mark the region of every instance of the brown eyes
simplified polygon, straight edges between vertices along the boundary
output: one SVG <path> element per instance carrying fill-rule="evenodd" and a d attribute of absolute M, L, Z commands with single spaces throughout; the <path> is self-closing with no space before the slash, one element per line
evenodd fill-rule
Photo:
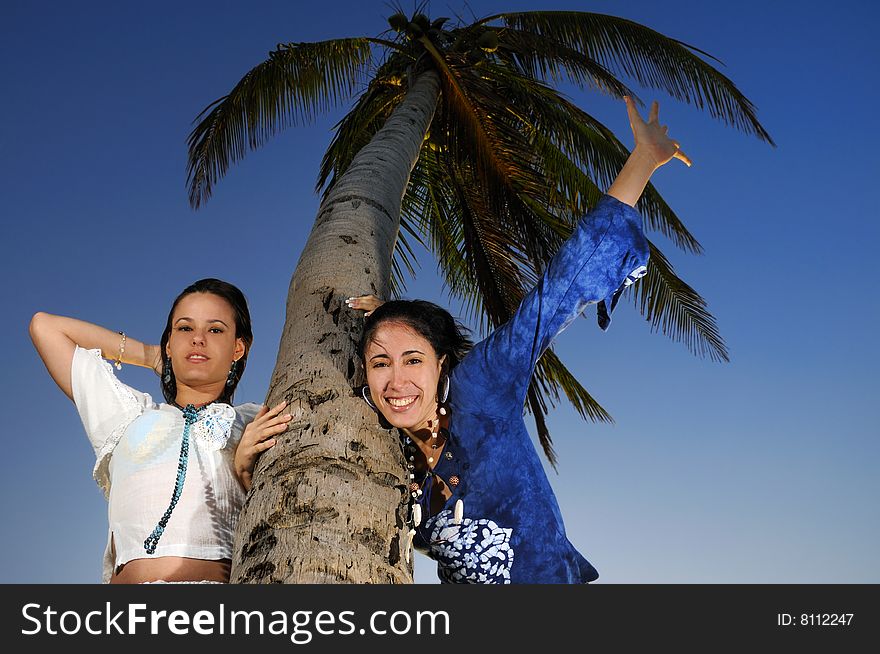
<path fill-rule="evenodd" d="M 412 364 L 413 365 L 417 364 L 422 363 L 422 359 L 416 358 L 405 360 L 405 364 L 408 365 Z M 386 367 L 389 365 L 387 362 L 382 361 L 376 362 L 370 367 L 374 368 L 379 368 Z"/>
<path fill-rule="evenodd" d="M 181 332 L 185 332 L 192 331 L 192 327 L 184 325 L 176 328 L 177 331 Z M 209 329 L 209 332 L 217 334 L 223 333 L 223 329 L 221 328 L 214 327 Z"/>

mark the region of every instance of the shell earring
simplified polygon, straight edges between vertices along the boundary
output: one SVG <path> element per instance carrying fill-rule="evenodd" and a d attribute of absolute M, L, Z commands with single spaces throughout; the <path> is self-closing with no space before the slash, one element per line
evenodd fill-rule
<path fill-rule="evenodd" d="M 450 379 L 448 374 L 443 376 L 437 400 L 438 402 L 440 415 L 447 415 L 447 410 L 443 405 L 445 404 L 448 398 L 450 387 Z"/>
<path fill-rule="evenodd" d="M 439 397 L 439 401 L 441 404 L 447 401 L 450 388 L 450 379 L 448 374 L 443 376 L 442 384 L 441 382 L 442 389 Z"/>

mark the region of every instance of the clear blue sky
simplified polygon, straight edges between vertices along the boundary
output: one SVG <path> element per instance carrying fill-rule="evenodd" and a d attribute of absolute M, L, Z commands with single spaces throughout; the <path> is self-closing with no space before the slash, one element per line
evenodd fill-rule
<path fill-rule="evenodd" d="M 610 332 L 602 334 L 592 321 L 578 321 L 560 338 L 558 352 L 616 419 L 615 425 L 586 424 L 565 406 L 549 418 L 561 463 L 551 475 L 571 539 L 599 569 L 601 583 L 880 582 L 880 493 L 876 412 L 878 295 L 873 287 L 876 269 L 878 156 L 876 3 L 862 2 L 560 2 L 473 0 L 468 4 L 431 2 L 431 16 L 569 7 L 625 16 L 708 51 L 726 63 L 723 70 L 758 107 L 760 117 L 779 145 L 774 149 L 661 96 L 661 117 L 696 163 L 691 170 L 674 162 L 655 177 L 655 184 L 706 248 L 701 258 L 666 249 L 678 272 L 707 298 L 733 356 L 729 365 L 699 359 L 662 335 L 653 334 L 631 305 L 620 306 Z M 53 385 L 27 338 L 27 323 L 36 310 L 76 316 L 156 342 L 171 300 L 188 282 L 210 275 L 240 284 L 250 300 L 257 338 L 237 400 L 262 401 L 274 365 L 289 279 L 315 214 L 314 179 L 336 115 L 311 126 L 292 129 L 233 169 L 204 210 L 190 211 L 185 190 L 186 137 L 199 110 L 226 92 L 277 43 L 381 33 L 392 10 L 383 2 L 5 3 L 0 31 L 3 96 L 0 108 L 0 208 L 2 212 L 3 362 L 0 392 L 5 400 L 1 582 L 98 582 L 106 532 L 106 504 L 90 475 L 94 457 L 72 405 Z M 631 143 L 622 103 L 580 93 L 574 98 Z M 407 295 L 446 302 L 428 259 Z M 157 377 L 127 366 L 122 380 L 159 396 Z M 415 578 L 434 581 L 433 565 L 420 557 Z"/>

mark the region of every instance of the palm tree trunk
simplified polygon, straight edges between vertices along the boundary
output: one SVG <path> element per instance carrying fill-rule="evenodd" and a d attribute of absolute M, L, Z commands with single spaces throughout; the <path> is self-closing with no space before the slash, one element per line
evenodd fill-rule
<path fill-rule="evenodd" d="M 387 297 L 393 249 L 398 232 L 401 200 L 440 95 L 437 73 L 421 73 L 404 100 L 369 144 L 361 150 L 322 204 L 289 287 L 286 321 L 267 400 L 270 406 L 286 398 L 294 420 L 275 446 L 261 456 L 236 530 L 232 583 L 412 583 L 412 564 L 404 560 L 408 479 L 396 432 L 379 428 L 375 415 L 353 391 L 365 379 L 356 346 L 363 319 L 345 307 L 345 297 L 366 293 Z"/>

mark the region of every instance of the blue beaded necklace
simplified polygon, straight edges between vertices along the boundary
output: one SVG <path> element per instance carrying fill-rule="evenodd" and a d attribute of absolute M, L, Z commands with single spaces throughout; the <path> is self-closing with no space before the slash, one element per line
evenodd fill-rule
<path fill-rule="evenodd" d="M 200 413 L 206 408 L 207 404 L 197 408 L 191 404 L 181 407 L 175 403 L 178 408 L 182 410 L 185 422 L 175 484 L 170 503 L 157 525 L 152 532 L 144 542 L 144 547 L 147 554 L 154 554 L 158 543 L 161 537 L 181 494 L 185 481 L 189 451 L 189 434 L 191 425 L 197 421 Z"/>

